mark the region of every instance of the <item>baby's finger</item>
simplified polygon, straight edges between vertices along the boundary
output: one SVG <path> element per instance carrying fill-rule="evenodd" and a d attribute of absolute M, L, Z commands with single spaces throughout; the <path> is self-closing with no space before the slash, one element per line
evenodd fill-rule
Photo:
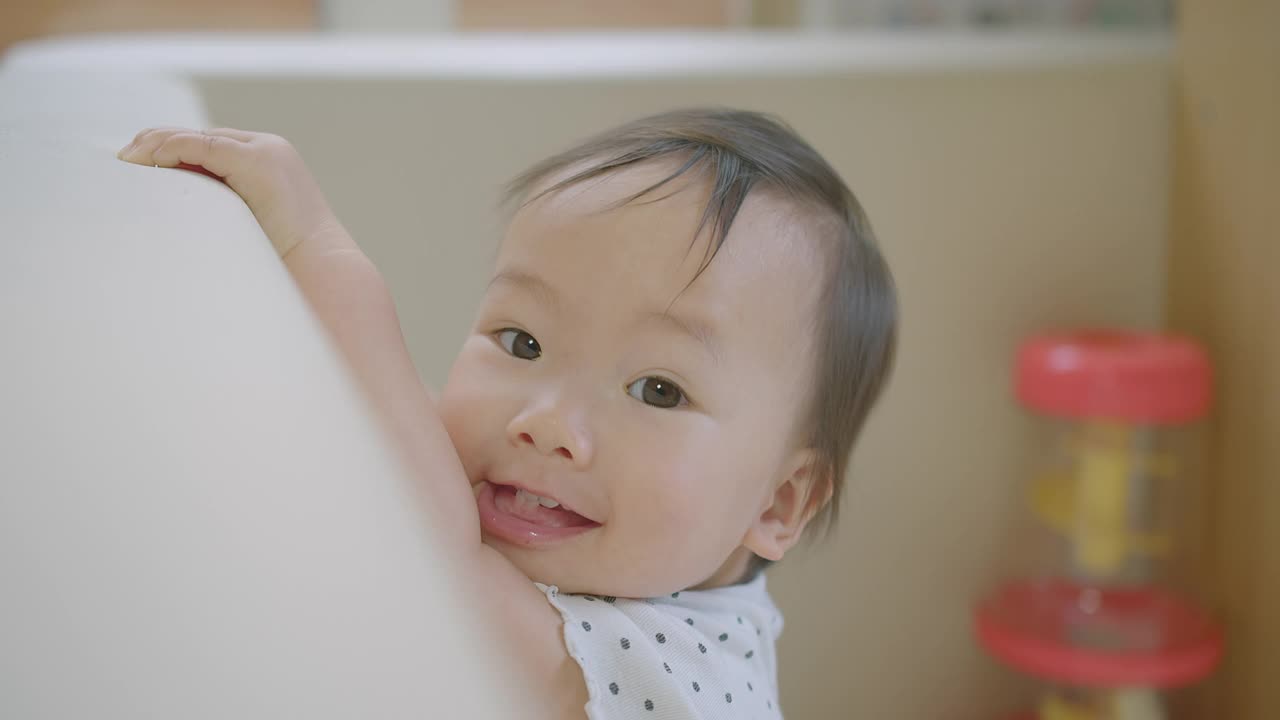
<path fill-rule="evenodd" d="M 141 131 L 134 137 L 132 141 L 117 153 L 117 157 L 126 161 L 149 165 L 154 164 L 151 157 L 154 150 L 170 136 L 177 133 L 193 132 L 190 128 L 168 127 L 148 128 Z"/>
<path fill-rule="evenodd" d="M 220 177 L 227 178 L 251 164 L 250 150 L 247 144 L 225 136 L 189 131 L 169 135 L 155 149 L 152 155 L 153 164 L 163 167 L 174 167 L 183 164 L 200 166 Z"/>
<path fill-rule="evenodd" d="M 176 167 L 181 170 L 185 170 L 197 173 L 225 183 L 225 179 L 221 177 L 201 166 L 193 165 L 185 163 L 179 163 Z"/>
<path fill-rule="evenodd" d="M 204 130 L 205 134 L 228 137 L 228 138 L 242 142 L 249 142 L 262 135 L 258 133 L 230 128 L 221 127 Z"/>

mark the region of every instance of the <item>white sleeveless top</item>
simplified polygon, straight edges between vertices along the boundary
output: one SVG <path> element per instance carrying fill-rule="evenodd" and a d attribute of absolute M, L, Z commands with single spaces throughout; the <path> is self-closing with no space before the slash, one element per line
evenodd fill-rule
<path fill-rule="evenodd" d="M 767 594 L 763 572 L 745 584 L 702 591 L 682 591 L 665 597 L 640 600 L 586 595 L 560 594 L 556 587 L 537 584 L 564 619 L 565 646 L 584 672 L 589 699 L 585 709 L 590 720 L 781 720 L 777 691 L 775 642 L 783 627 L 782 616 Z"/>

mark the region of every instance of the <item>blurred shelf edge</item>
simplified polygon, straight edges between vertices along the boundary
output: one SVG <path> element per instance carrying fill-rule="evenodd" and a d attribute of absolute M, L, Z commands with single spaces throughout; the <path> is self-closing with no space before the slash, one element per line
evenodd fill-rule
<path fill-rule="evenodd" d="M 849 71 L 927 71 L 1037 68 L 1114 62 L 1169 63 L 1173 54 L 1173 33 L 1166 29 L 1122 30 L 1002 30 L 748 31 L 378 34 L 299 33 L 246 34 L 190 33 L 63 36 L 30 41 L 13 46 L 0 62 L 6 69 L 167 73 L 197 76 L 209 75 L 372 76 L 423 75 L 445 77 L 624 77 L 636 75 L 777 75 Z"/>
<path fill-rule="evenodd" d="M 0 5 L 0 51 L 24 41 L 73 33 L 95 32 L 190 31 L 291 31 L 319 28 L 316 0 L 219 0 L 215 3 L 204 0 L 5 0 Z"/>

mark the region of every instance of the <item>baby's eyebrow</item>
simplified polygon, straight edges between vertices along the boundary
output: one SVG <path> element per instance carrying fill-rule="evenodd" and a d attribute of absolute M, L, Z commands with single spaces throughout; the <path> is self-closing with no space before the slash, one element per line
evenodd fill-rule
<path fill-rule="evenodd" d="M 556 289 L 543 279 L 526 271 L 514 269 L 502 271 L 496 274 L 489 283 L 489 288 L 501 284 L 508 284 L 531 293 L 547 304 L 557 308 L 561 305 L 560 296 Z"/>
<path fill-rule="evenodd" d="M 652 312 L 645 315 L 643 320 L 665 324 L 678 332 L 692 338 L 702 345 L 707 351 L 716 365 L 721 365 L 723 361 L 723 353 L 717 338 L 710 325 L 697 319 L 684 316 L 668 311 L 666 312 Z"/>

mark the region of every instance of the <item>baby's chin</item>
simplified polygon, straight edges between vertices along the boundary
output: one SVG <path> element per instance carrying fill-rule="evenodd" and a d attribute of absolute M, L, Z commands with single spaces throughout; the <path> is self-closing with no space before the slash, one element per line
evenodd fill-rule
<path fill-rule="evenodd" d="M 570 550 L 527 549 L 485 536 L 484 542 L 498 551 L 533 582 L 557 587 L 561 593 L 642 599 L 666 596 L 697 586 L 704 589 L 709 587 L 702 578 L 691 582 L 676 575 L 669 563 L 663 572 L 644 573 L 635 571 L 633 564 L 630 572 L 613 570 L 607 560 L 589 560 L 578 557 Z M 698 575 L 705 579 L 708 575 Z"/>
<path fill-rule="evenodd" d="M 602 570 L 584 568 L 580 562 L 575 562 L 563 552 L 543 549 L 535 550 L 519 547 L 495 538 L 485 535 L 483 541 L 502 555 L 532 581 L 557 588 L 563 593 L 623 597 L 647 597 L 647 595 L 634 595 L 626 590 L 637 590 L 635 583 Z"/>

